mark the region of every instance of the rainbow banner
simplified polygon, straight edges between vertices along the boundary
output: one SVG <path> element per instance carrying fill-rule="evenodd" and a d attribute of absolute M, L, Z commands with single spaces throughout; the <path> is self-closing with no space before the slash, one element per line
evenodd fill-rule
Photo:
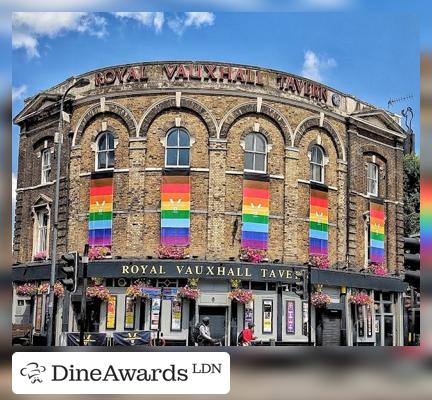
<path fill-rule="evenodd" d="M 111 171 L 92 173 L 90 187 L 90 199 L 89 222 L 88 231 L 90 247 L 107 247 L 111 253 L 112 239 L 112 227 L 113 205 L 113 172 Z"/>
<path fill-rule="evenodd" d="M 189 171 L 176 171 L 166 170 L 162 176 L 161 195 L 161 245 L 168 246 L 172 246 L 185 247 L 189 245 L 190 241 L 190 188 L 191 190 Z"/>
<path fill-rule="evenodd" d="M 370 201 L 370 252 L 369 256 L 370 262 L 379 264 L 384 263 L 385 259 L 384 241 L 385 239 L 384 226 L 385 228 L 385 217 L 384 204 L 382 203 L 374 202 Z"/>
<path fill-rule="evenodd" d="M 310 192 L 310 206 L 309 239 L 309 254 L 312 256 L 328 256 L 328 189 L 324 186 L 311 185 Z"/>
<path fill-rule="evenodd" d="M 257 250 L 267 250 L 268 246 L 269 216 L 269 200 L 270 196 L 269 185 L 269 178 L 266 176 L 245 176 L 243 183 L 242 227 L 241 244 L 242 248 L 249 248 Z"/>

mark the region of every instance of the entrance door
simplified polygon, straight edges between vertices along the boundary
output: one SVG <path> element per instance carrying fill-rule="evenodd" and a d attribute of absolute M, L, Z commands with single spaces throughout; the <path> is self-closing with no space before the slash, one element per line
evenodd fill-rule
<path fill-rule="evenodd" d="M 316 329 L 317 343 L 318 346 L 341 346 L 341 312 L 338 310 L 321 310 L 317 315 L 317 325 Z"/>
<path fill-rule="evenodd" d="M 223 345 L 225 345 L 226 329 L 226 313 L 227 307 L 222 307 L 213 306 L 209 307 L 199 307 L 199 318 L 201 322 L 203 317 L 208 317 L 210 320 L 210 333 L 213 338 L 217 339 L 221 339 Z"/>

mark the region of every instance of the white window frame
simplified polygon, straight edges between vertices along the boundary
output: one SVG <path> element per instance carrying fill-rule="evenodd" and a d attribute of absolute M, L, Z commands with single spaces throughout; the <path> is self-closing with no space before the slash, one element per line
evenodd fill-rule
<path fill-rule="evenodd" d="M 179 127 L 177 127 L 169 130 L 166 135 L 165 140 L 165 168 L 189 168 L 191 161 L 191 155 L 190 151 L 191 147 L 191 136 L 187 129 Z M 179 158 L 180 150 L 184 150 L 187 149 L 189 153 L 188 161 L 188 165 L 179 165 Z M 167 165 L 168 151 L 170 149 L 176 150 L 176 165 Z M 181 131 L 185 132 L 188 135 L 189 143 L 187 146 L 181 146 L 179 142 L 179 132 Z M 177 146 L 172 146 L 168 145 L 168 137 L 175 132 L 177 135 Z"/>
<path fill-rule="evenodd" d="M 367 195 L 373 196 L 377 197 L 379 192 L 379 169 L 378 165 L 372 162 L 368 162 L 367 165 Z M 373 192 L 370 191 L 370 184 L 368 183 L 373 182 L 371 181 L 375 182 L 375 191 Z M 372 165 L 374 172 L 374 176 L 370 176 L 369 172 Z"/>
<path fill-rule="evenodd" d="M 51 171 L 51 148 L 46 148 L 48 149 L 44 149 L 41 153 L 41 184 L 44 184 L 49 182 L 48 176 Z M 49 162 L 45 163 L 46 159 L 46 157 L 48 161 Z"/>
<path fill-rule="evenodd" d="M 325 161 L 325 154 L 321 146 L 317 145 L 313 145 L 311 148 L 310 153 L 310 181 L 319 183 L 324 184 L 325 180 L 325 167 L 324 169 Z M 321 180 L 317 180 L 313 179 L 313 173 L 314 167 L 317 167 L 321 169 Z M 316 149 L 321 153 L 322 157 L 322 162 L 320 163 L 316 161 L 314 161 L 313 152 L 314 149 Z"/>
<path fill-rule="evenodd" d="M 115 151 L 116 145 L 114 136 L 112 132 L 110 131 L 107 131 L 100 133 L 96 141 L 95 152 L 95 171 L 113 170 L 115 166 L 111 167 L 99 168 L 99 153 L 105 153 L 107 154 L 112 151 L 114 154 L 114 164 L 115 162 Z M 102 138 L 103 137 L 108 135 L 111 135 L 113 138 L 113 147 L 112 149 L 108 148 L 101 150 L 99 148 L 99 144 Z M 106 140 L 107 146 L 109 146 L 109 142 L 110 141 Z M 106 158 L 106 164 L 108 164 L 108 158 Z"/>
<path fill-rule="evenodd" d="M 33 257 L 39 252 L 45 252 L 48 258 L 49 251 L 50 217 L 50 209 L 47 207 L 37 207 L 34 212 L 34 229 L 33 252 Z M 42 225 L 45 220 L 46 215 L 46 225 Z"/>
<path fill-rule="evenodd" d="M 252 132 L 247 134 L 244 140 L 244 171 L 249 172 L 263 174 L 267 173 L 267 156 L 269 147 L 267 141 L 266 137 L 260 133 L 256 132 Z M 256 167 L 255 155 L 257 154 L 264 155 L 264 170 L 258 170 L 254 167 Z M 256 149 L 256 139 L 259 135 L 264 141 L 265 148 L 263 152 Z M 253 169 L 246 169 L 246 153 L 252 154 L 253 158 Z M 246 138 L 251 135 L 253 136 L 252 150 L 248 150 L 246 143 Z"/>

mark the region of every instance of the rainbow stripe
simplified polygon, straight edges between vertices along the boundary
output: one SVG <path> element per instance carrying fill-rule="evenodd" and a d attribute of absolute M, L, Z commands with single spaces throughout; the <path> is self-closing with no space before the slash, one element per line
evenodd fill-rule
<path fill-rule="evenodd" d="M 111 170 L 106 172 L 92 174 L 90 186 L 90 201 L 89 220 L 88 231 L 89 239 L 88 239 L 90 247 L 107 247 L 111 252 L 112 240 L 112 226 L 113 204 L 113 174 Z"/>
<path fill-rule="evenodd" d="M 420 202 L 421 206 L 420 211 L 420 225 L 421 245 L 420 249 L 421 261 L 421 268 L 425 269 L 429 272 L 431 271 L 432 261 L 432 189 L 432 178 L 428 169 L 426 176 L 422 176 L 420 180 L 421 189 L 420 192 Z"/>
<path fill-rule="evenodd" d="M 379 264 L 384 263 L 385 259 L 384 241 L 385 239 L 385 217 L 384 204 L 370 201 L 370 206 L 370 255 L 369 253 L 370 262 Z"/>
<path fill-rule="evenodd" d="M 268 176 L 262 176 L 245 177 L 243 184 L 242 228 L 241 244 L 242 248 L 249 248 L 259 250 L 266 250 L 268 246 L 269 201 L 270 197 Z"/>
<path fill-rule="evenodd" d="M 311 186 L 310 191 L 310 211 L 309 234 L 309 254 L 312 256 L 328 256 L 328 191 L 326 187 Z"/>
<path fill-rule="evenodd" d="M 189 245 L 190 241 L 190 177 L 188 171 L 184 171 L 185 175 L 180 175 L 180 171 L 165 171 L 162 177 L 161 194 L 161 244 L 167 246 L 172 246 L 185 247 Z"/>

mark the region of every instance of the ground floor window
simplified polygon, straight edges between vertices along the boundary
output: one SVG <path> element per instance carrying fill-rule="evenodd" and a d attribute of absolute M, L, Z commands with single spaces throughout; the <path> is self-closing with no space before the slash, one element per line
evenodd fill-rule
<path fill-rule="evenodd" d="M 375 292 L 375 337 L 377 346 L 392 346 L 396 345 L 395 340 L 395 295 L 392 293 L 385 293 Z"/>

